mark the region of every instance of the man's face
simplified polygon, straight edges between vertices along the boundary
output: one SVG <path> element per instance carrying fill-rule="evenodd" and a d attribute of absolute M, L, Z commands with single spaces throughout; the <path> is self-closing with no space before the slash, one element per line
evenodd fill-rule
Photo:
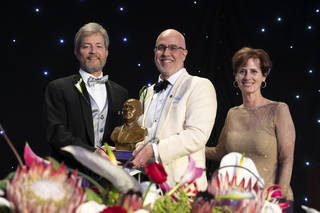
<path fill-rule="evenodd" d="M 175 32 L 169 32 L 171 31 L 163 33 L 158 37 L 156 44 L 156 48 L 154 50 L 155 56 L 154 60 L 157 67 L 160 72 L 163 79 L 167 79 L 172 75 L 184 67 L 184 61 L 186 57 L 187 53 L 185 46 L 183 37 Z"/>
<path fill-rule="evenodd" d="M 75 52 L 76 56 L 80 63 L 81 68 L 85 71 L 94 75 L 99 76 L 102 71 L 102 70 L 105 65 L 108 54 L 108 50 L 106 49 L 104 40 L 103 36 L 97 33 L 83 37 L 82 39 L 79 50 L 78 52 Z"/>

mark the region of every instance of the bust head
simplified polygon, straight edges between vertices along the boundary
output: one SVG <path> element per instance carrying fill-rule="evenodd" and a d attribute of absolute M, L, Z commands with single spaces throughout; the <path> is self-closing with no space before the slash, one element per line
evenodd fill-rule
<path fill-rule="evenodd" d="M 130 123 L 136 121 L 139 116 L 141 115 L 142 111 L 142 109 L 140 101 L 136 99 L 128 99 L 124 104 L 122 110 L 122 116 L 126 123 Z"/>
<path fill-rule="evenodd" d="M 110 139 L 115 142 L 116 150 L 122 150 L 133 151 L 136 143 L 142 141 L 147 134 L 147 129 L 143 128 L 136 122 L 138 118 L 142 113 L 142 107 L 140 101 L 136 99 L 128 99 L 124 104 L 121 113 L 123 118 L 125 122 L 126 123 L 122 125 L 115 128 L 112 133 Z"/>

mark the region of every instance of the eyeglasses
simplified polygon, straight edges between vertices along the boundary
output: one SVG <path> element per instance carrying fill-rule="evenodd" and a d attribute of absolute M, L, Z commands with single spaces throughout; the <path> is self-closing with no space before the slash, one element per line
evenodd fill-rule
<path fill-rule="evenodd" d="M 173 44 L 166 46 L 161 44 L 161 45 L 156 46 L 155 49 L 156 50 L 162 52 L 163 52 L 168 48 L 169 51 L 174 52 L 178 50 L 178 49 L 185 50 L 184 48 L 178 46 Z"/>

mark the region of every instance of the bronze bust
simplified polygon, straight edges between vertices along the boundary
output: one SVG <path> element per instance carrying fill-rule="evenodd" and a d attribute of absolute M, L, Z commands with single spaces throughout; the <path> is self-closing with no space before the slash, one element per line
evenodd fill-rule
<path fill-rule="evenodd" d="M 136 99 L 128 99 L 124 104 L 121 113 L 123 118 L 125 122 L 122 126 L 117 126 L 113 131 L 111 135 L 111 140 L 115 143 L 116 149 L 117 150 L 133 151 L 135 148 L 136 143 L 142 141 L 147 134 L 147 130 L 146 129 L 141 127 L 137 122 L 138 117 L 142 114 L 142 109 L 140 101 Z"/>

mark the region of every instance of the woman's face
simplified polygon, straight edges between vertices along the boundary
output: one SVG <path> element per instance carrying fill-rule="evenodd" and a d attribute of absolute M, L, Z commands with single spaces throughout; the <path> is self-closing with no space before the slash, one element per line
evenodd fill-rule
<path fill-rule="evenodd" d="M 260 66 L 260 59 L 256 58 L 249 58 L 246 64 L 243 65 L 239 67 L 237 71 L 235 76 L 235 80 L 237 81 L 240 91 L 241 89 L 242 94 L 247 94 L 260 93 L 261 83 L 267 78 L 262 73 Z"/>

